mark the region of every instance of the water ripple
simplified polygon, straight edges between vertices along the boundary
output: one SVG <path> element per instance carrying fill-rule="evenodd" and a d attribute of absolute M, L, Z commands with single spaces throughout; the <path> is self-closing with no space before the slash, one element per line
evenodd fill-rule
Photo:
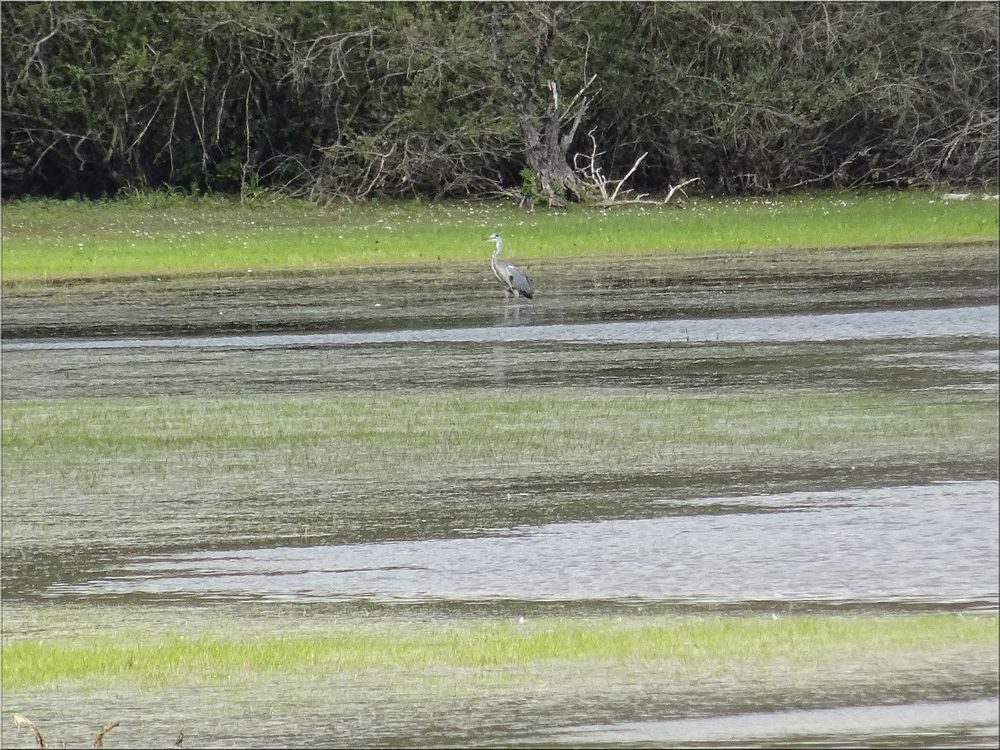
<path fill-rule="evenodd" d="M 996 481 L 971 482 L 704 499 L 700 514 L 639 519 L 542 524 L 474 537 L 167 554 L 138 559 L 111 575 L 80 584 L 55 584 L 46 594 L 81 596 L 135 594 L 280 600 L 377 601 L 569 601 L 598 599 L 631 602 L 717 603 L 754 602 L 948 602 L 998 599 L 998 485 Z M 770 513 L 718 513 L 719 502 L 772 509 Z"/>
<path fill-rule="evenodd" d="M 947 336 L 995 336 L 1000 334 L 997 305 L 988 306 L 845 313 L 611 322 L 572 324 L 420 329 L 366 332 L 309 334 L 280 334 L 139 339 L 135 338 L 88 340 L 41 340 L 4 343 L 4 351 L 40 349 L 125 349 L 150 347 L 263 349 L 296 346 L 318 346 L 395 343 L 460 342 L 541 342 L 548 341 L 602 343 L 741 342 L 785 342 L 861 340 Z"/>

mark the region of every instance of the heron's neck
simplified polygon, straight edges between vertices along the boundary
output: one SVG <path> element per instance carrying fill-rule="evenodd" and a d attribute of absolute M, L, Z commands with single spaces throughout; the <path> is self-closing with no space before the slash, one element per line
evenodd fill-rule
<path fill-rule="evenodd" d="M 503 247 L 502 239 L 498 239 L 494 241 L 495 243 L 495 249 L 492 254 L 492 259 L 496 260 L 501 252 Z"/>

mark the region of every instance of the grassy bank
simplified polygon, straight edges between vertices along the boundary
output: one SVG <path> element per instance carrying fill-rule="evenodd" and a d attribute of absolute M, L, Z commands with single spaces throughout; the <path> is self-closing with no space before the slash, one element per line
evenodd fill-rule
<path fill-rule="evenodd" d="M 79 682 L 123 681 L 148 685 L 200 682 L 226 682 L 264 673 L 296 674 L 382 671 L 512 669 L 533 665 L 597 662 L 609 668 L 657 662 L 668 672 L 696 671 L 706 676 L 725 672 L 729 666 L 780 666 L 805 672 L 844 661 L 919 660 L 940 651 L 961 648 L 993 653 L 998 639 L 998 620 L 995 616 L 925 615 L 838 618 L 812 616 L 683 618 L 660 616 L 569 618 L 542 618 L 519 622 L 506 620 L 338 625 L 323 633 L 278 635 L 271 631 L 239 633 L 239 623 L 229 623 L 227 633 L 98 635 L 67 640 L 21 640 L 3 645 L 3 683 L 6 690 Z"/>
<path fill-rule="evenodd" d="M 259 201 L 248 205 L 217 197 L 187 198 L 158 194 L 111 202 L 18 201 L 7 204 L 3 211 L 3 275 L 9 280 L 108 275 L 328 268 L 373 264 L 427 262 L 484 258 L 491 248 L 482 239 L 495 230 L 506 236 L 509 257 L 521 259 L 585 254 L 872 245 L 997 239 L 997 205 L 995 200 L 942 201 L 936 191 L 879 192 L 826 192 L 751 199 L 696 198 L 683 211 L 673 206 L 624 206 L 609 210 L 575 207 L 560 211 L 527 213 L 506 202 L 391 202 L 321 207 L 294 200 Z"/>
<path fill-rule="evenodd" d="M 624 390 L 535 388 L 520 390 L 515 399 L 503 390 L 423 391 L 230 397 L 156 397 L 11 401 L 3 409 L 4 458 L 10 480 L 32 483 L 38 471 L 50 479 L 63 473 L 84 485 L 99 478 L 110 466 L 141 462 L 148 477 L 164 472 L 220 477 L 220 471 L 253 474 L 279 468 L 304 476 L 313 474 L 386 478 L 490 474 L 499 461 L 515 474 L 618 468 L 659 470 L 692 465 L 765 466 L 797 461 L 864 461 L 886 456 L 941 456 L 944 445 L 949 455 L 977 456 L 989 462 L 997 439 L 996 394 L 981 392 L 957 393 L 766 391 L 705 396 Z"/>

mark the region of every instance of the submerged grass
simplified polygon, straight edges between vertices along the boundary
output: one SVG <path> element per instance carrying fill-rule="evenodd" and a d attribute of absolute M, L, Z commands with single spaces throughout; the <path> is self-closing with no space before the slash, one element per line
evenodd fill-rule
<path fill-rule="evenodd" d="M 993 654 L 998 640 L 998 618 L 994 615 L 931 614 L 927 615 L 831 617 L 810 616 L 685 618 L 661 616 L 567 618 L 543 618 L 526 621 L 453 621 L 446 623 L 383 623 L 379 625 L 335 626 L 329 632 L 309 635 L 248 632 L 237 636 L 211 633 L 80 637 L 69 640 L 24 640 L 4 643 L 2 674 L 6 691 L 71 682 L 123 681 L 149 685 L 198 682 L 231 682 L 266 673 L 292 674 L 453 669 L 515 669 L 554 662 L 573 663 L 595 662 L 609 667 L 661 662 L 665 668 L 718 674 L 734 663 L 820 670 L 824 664 L 849 660 L 873 664 L 879 660 L 901 658 L 919 660 L 944 649 L 969 648 Z"/>
<path fill-rule="evenodd" d="M 286 199 L 242 205 L 236 200 L 216 197 L 188 198 L 156 194 L 125 200 L 99 202 L 24 200 L 6 204 L 3 214 L 3 275 L 6 280 L 21 281 L 63 277 L 285 269 L 301 270 L 375 264 L 480 259 L 490 250 L 481 239 L 497 230 L 505 236 L 510 257 L 525 259 L 568 255 L 728 249 L 850 246 L 996 239 L 999 231 L 995 200 L 941 201 L 937 193 L 917 191 L 815 192 L 764 198 L 697 198 L 684 211 L 672 206 L 624 206 L 610 210 L 582 207 L 528 214 L 505 202 L 449 201 L 429 204 L 416 201 L 379 202 L 325 207 Z"/>
<path fill-rule="evenodd" d="M 202 466 L 215 475 L 227 469 L 252 473 L 280 468 L 303 476 L 316 472 L 375 478 L 459 474 L 473 477 L 502 463 L 511 474 L 592 470 L 660 469 L 693 464 L 762 465 L 796 459 L 876 458 L 880 455 L 979 456 L 989 462 L 997 440 L 997 395 L 989 392 L 870 392 L 762 391 L 710 395 L 587 388 L 503 390 L 414 391 L 386 393 L 289 394 L 268 396 L 93 398 L 6 402 L 2 413 L 6 478 L 23 482 L 40 469 L 50 476 L 66 469 L 81 479 L 110 465 L 142 461 L 152 473 L 159 465 L 174 471 Z"/>

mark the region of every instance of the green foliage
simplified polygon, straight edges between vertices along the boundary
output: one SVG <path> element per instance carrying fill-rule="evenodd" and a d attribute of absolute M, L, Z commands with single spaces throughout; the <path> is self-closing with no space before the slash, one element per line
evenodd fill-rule
<path fill-rule="evenodd" d="M 613 123 L 607 144 L 643 142 L 651 153 L 644 166 L 647 180 L 657 173 L 662 180 L 695 175 L 726 190 L 785 188 L 796 184 L 900 184 L 986 180 L 997 165 L 997 151 L 987 140 L 996 137 L 996 119 L 987 113 L 997 108 L 996 51 L 996 9 L 983 4 L 900 6 L 881 4 L 684 4 L 628 5 L 617 15 L 593 14 L 591 25 L 602 24 L 604 33 L 640 41 L 625 46 L 597 46 L 595 68 L 603 71 L 603 90 L 614 94 L 598 102 L 597 121 Z M 615 117 L 621 112 L 657 112 L 657 117 Z M 964 72 L 959 79 L 946 73 L 949 64 Z"/>
<path fill-rule="evenodd" d="M 499 24 L 512 73 L 505 75 L 483 18 L 489 3 L 31 3 L 2 5 L 2 78 L 4 195 L 109 196 L 128 185 L 242 194 L 251 173 L 261 186 L 324 201 L 337 197 L 478 195 L 517 187 L 529 144 L 515 113 L 527 101 L 546 107 L 548 79 L 557 82 L 565 104 L 591 73 L 599 75 L 579 133 L 595 131 L 606 176 L 621 176 L 642 152 L 650 154 L 633 177 L 634 186 L 651 192 L 696 175 L 712 190 L 759 191 L 806 185 L 924 184 L 939 181 L 976 184 L 994 180 L 998 163 L 997 14 L 996 3 L 851 4 L 801 3 L 657 3 L 507 4 Z M 544 18 L 553 19 L 550 42 L 541 46 Z M 518 80 L 533 87 L 519 99 Z"/>
<path fill-rule="evenodd" d="M 519 192 L 523 200 L 528 201 L 533 203 L 539 199 L 540 195 L 535 185 L 535 174 L 530 168 L 526 167 L 519 172 L 521 179 L 521 184 L 519 188 Z"/>

